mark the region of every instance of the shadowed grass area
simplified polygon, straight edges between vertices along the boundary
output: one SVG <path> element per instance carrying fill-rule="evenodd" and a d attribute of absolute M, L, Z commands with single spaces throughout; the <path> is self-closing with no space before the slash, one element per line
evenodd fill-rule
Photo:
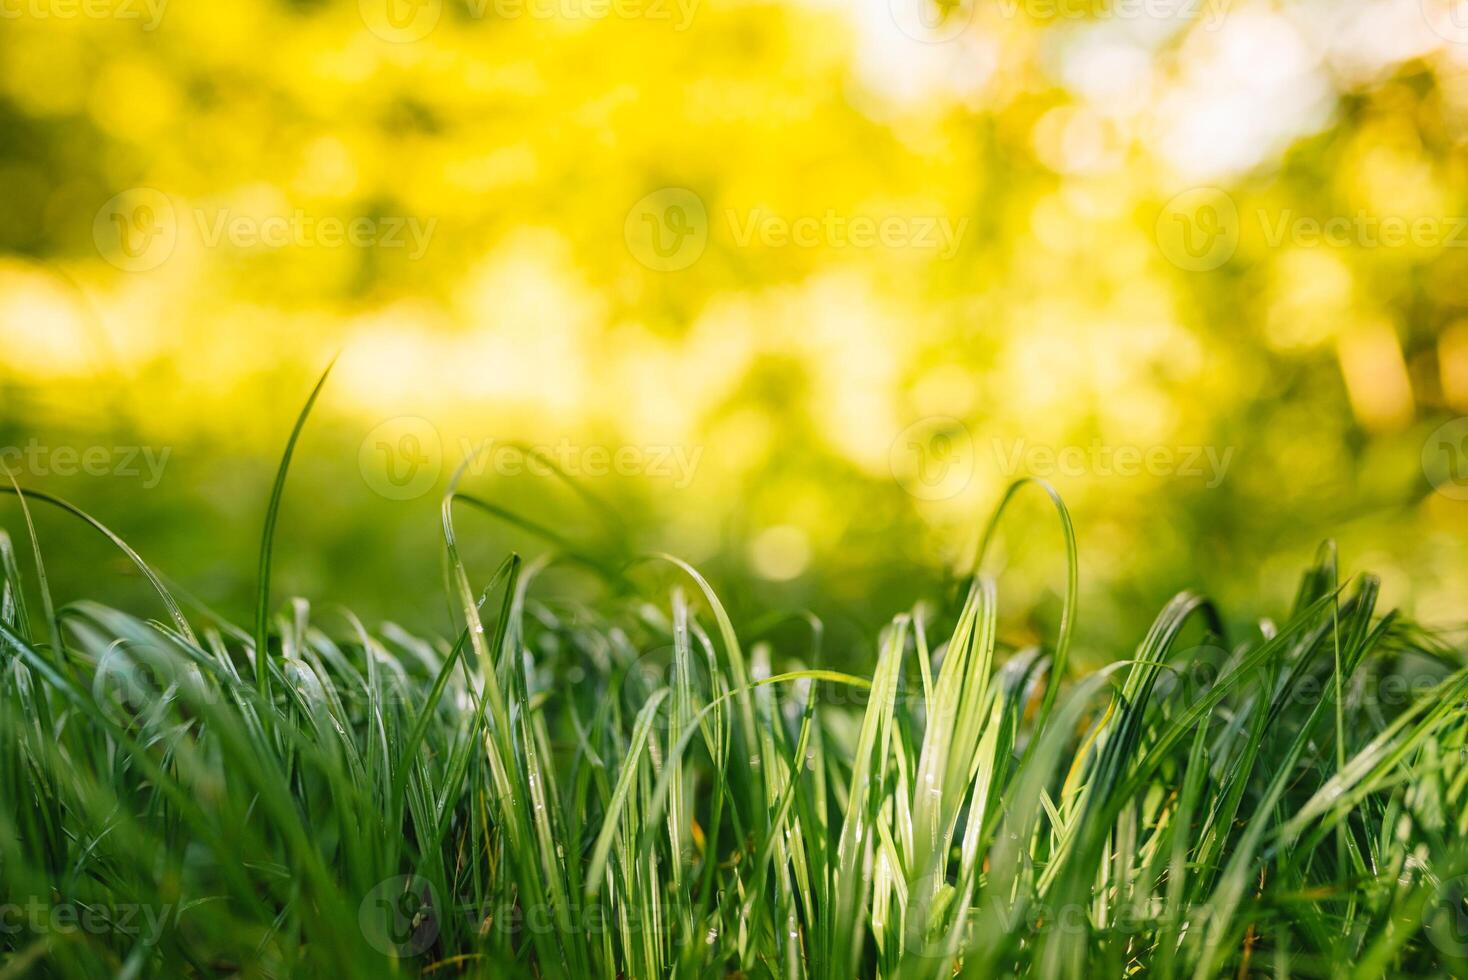
<path fill-rule="evenodd" d="M 86 601 L 55 607 L 26 507 L 66 503 L 15 489 L 36 574 L 24 574 L 11 538 L 0 538 L 0 976 L 285 976 L 796 977 L 1101 976 L 1437 976 L 1468 971 L 1468 674 L 1461 651 L 1377 608 L 1377 582 L 1368 575 L 1342 582 L 1330 547 L 1305 574 L 1287 614 L 1230 637 L 1206 598 L 1184 592 L 1165 607 L 1146 636 L 1106 669 L 1080 677 L 1066 664 L 1072 633 L 1085 627 L 1075 607 L 1077 562 L 1068 514 L 1051 491 L 1067 542 L 1067 591 L 1058 635 L 1042 648 L 1012 649 L 1000 640 L 997 580 L 976 572 L 956 607 L 920 606 L 872 638 L 869 676 L 826 668 L 818 620 L 796 617 L 749 628 L 732 621 L 697 570 L 668 555 L 619 567 L 563 547 L 528 563 L 511 554 L 491 573 L 460 561 L 452 487 L 442 506 L 450 594 L 463 619 L 459 637 L 423 639 L 335 612 L 321 620 L 302 599 L 269 616 L 269 547 L 286 472 L 282 464 L 262 549 L 261 620 L 252 632 L 199 612 L 192 623 L 140 556 L 115 539 L 159 591 L 161 619 L 150 620 Z M 542 587 L 544 570 L 561 562 L 605 580 L 604 598 L 584 602 Z M 979 569 L 1004 512 L 1002 504 L 980 548 Z"/>

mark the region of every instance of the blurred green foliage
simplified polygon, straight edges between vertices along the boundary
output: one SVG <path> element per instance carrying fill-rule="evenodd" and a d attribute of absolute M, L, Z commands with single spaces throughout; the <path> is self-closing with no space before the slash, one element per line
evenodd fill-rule
<path fill-rule="evenodd" d="M 735 609 L 813 606 L 838 623 L 876 624 L 951 576 L 1004 484 L 1028 472 L 1054 481 L 1076 514 L 1083 567 L 1081 658 L 1109 661 L 1176 587 L 1198 586 L 1241 615 L 1249 594 L 1289 594 L 1294 570 L 1326 535 L 1384 576 L 1387 597 L 1440 624 L 1461 621 L 1468 556 L 1468 433 L 1441 426 L 1468 411 L 1468 36 L 1436 1 L 1070 5 L 1028 0 L 921 10 L 914 0 L 784 3 L 459 0 L 190 4 L 26 0 L 6 7 L 0 67 L 0 444 L 17 479 L 87 506 L 199 599 L 244 620 L 274 458 L 315 374 L 338 349 L 343 356 L 292 470 L 277 559 L 278 587 L 421 628 L 446 629 L 436 501 L 467 449 L 494 441 L 463 485 L 579 540 L 602 541 L 601 519 L 551 478 L 517 470 L 494 448 L 519 439 L 546 448 L 623 519 L 630 549 L 674 550 L 709 570 Z M 1059 580 L 1058 541 L 1010 534 L 1007 627 L 1017 640 L 1048 630 Z M 38 515 L 60 596 L 141 597 L 123 568 L 104 591 L 105 548 L 53 515 Z M 469 535 L 480 563 L 533 540 L 487 521 Z M 169 453 L 156 481 L 122 464 L 128 446 Z"/>

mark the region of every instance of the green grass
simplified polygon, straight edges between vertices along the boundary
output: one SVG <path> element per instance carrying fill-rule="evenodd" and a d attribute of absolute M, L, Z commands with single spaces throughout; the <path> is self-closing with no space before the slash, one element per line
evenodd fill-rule
<path fill-rule="evenodd" d="M 1329 547 L 1271 619 L 1230 637 L 1207 599 L 1184 592 L 1165 607 L 1138 646 L 1091 675 L 1068 663 L 1072 634 L 1083 636 L 1074 539 L 1063 503 L 1051 493 L 1067 547 L 1063 613 L 1054 639 L 1038 649 L 1006 646 L 996 610 L 1003 580 L 975 573 L 949 606 L 937 601 L 897 617 L 863 652 L 870 675 L 830 670 L 818 620 L 797 616 L 736 625 L 698 571 L 668 555 L 619 564 L 563 546 L 528 563 L 511 555 L 495 570 L 465 567 L 454 520 L 463 506 L 515 518 L 452 488 L 442 507 L 449 595 L 465 627 L 457 637 L 420 639 L 389 625 L 373 633 L 347 613 L 317 617 L 305 601 L 271 602 L 271 537 L 287 476 L 284 462 L 265 520 L 258 623 L 244 630 L 174 599 L 160 576 L 113 537 L 160 595 L 156 620 L 87 602 L 54 604 L 28 508 L 65 502 L 11 486 L 19 534 L 0 541 L 0 976 L 201 976 L 882 977 L 1361 976 L 1468 976 L 1468 674 L 1461 651 L 1378 607 L 1374 578 L 1341 579 Z M 568 563 L 603 583 L 596 600 L 556 593 L 542 572 Z M 1014 486 L 987 529 L 978 568 L 1014 494 L 1048 487 Z"/>

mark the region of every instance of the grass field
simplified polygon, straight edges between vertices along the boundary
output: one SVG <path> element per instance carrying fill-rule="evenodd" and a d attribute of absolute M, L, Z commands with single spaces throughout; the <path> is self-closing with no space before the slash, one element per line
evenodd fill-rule
<path fill-rule="evenodd" d="M 125 542 L 114 541 L 158 590 L 158 609 L 127 612 L 87 602 L 54 605 L 29 513 L 63 501 L 9 487 L 0 632 L 0 976 L 282 976 L 805 977 L 1438 976 L 1468 974 L 1468 675 L 1461 649 L 1378 606 L 1375 579 L 1343 574 L 1329 545 L 1292 596 L 1261 597 L 1254 628 L 1229 636 L 1207 598 L 1183 592 L 1160 611 L 1150 632 L 1103 670 L 1083 675 L 1068 661 L 1072 638 L 1085 630 L 1071 520 L 1051 493 L 1068 548 L 1062 622 L 1042 648 L 1007 646 L 996 610 L 1004 576 L 978 573 L 872 636 L 865 675 L 828 669 L 820 622 L 800 615 L 734 623 L 698 571 L 668 555 L 614 567 L 564 541 L 553 554 L 471 570 L 461 561 L 455 520 L 465 506 L 495 512 L 494 504 L 450 491 L 442 506 L 448 591 L 465 627 L 458 637 L 420 638 L 270 593 L 272 532 L 286 486 L 289 449 L 266 514 L 257 622 L 241 628 L 179 597 Z M 541 587 L 543 570 L 575 564 L 601 582 L 602 599 L 584 602 Z M 979 552 L 981 570 L 1012 498 L 1049 489 L 1021 481 L 1004 497 Z"/>

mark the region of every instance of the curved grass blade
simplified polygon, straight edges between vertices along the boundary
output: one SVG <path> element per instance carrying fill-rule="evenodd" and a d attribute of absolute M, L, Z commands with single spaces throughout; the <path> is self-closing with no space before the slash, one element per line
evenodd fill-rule
<path fill-rule="evenodd" d="M 268 631 L 270 579 L 274 535 L 283 496 L 289 465 L 304 425 L 335 363 L 334 356 L 319 378 L 298 415 L 285 447 L 276 475 L 266 512 L 259 557 L 254 638 L 256 686 L 262 697 L 268 700 L 269 688 L 269 676 L 266 664 L 268 657 Z"/>

